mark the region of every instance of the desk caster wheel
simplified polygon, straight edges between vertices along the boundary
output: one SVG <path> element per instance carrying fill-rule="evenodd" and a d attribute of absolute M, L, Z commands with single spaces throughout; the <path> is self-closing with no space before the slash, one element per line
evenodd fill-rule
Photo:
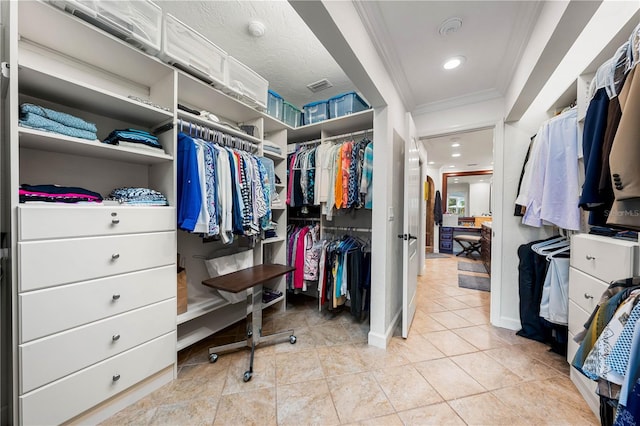
<path fill-rule="evenodd" d="M 209 355 L 209 359 L 210 363 L 215 363 L 218 359 L 218 355 L 214 353 Z"/>
<path fill-rule="evenodd" d="M 246 382 L 250 381 L 252 377 L 252 373 L 250 371 L 246 371 L 243 376 L 243 381 Z"/>
<path fill-rule="evenodd" d="M 289 340 L 291 344 L 295 344 L 297 341 L 297 339 L 295 335 L 291 335 L 289 338 Z"/>

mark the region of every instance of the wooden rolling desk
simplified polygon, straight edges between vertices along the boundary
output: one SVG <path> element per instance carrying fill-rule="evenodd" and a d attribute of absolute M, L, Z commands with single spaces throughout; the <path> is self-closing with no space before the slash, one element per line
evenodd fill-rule
<path fill-rule="evenodd" d="M 244 348 L 250 348 L 251 352 L 249 369 L 243 374 L 243 379 L 246 383 L 251 379 L 253 372 L 253 363 L 256 346 L 261 343 L 265 343 L 287 335 L 291 344 L 296 344 L 296 338 L 293 329 L 286 330 L 263 336 L 261 332 L 262 326 L 262 289 L 261 284 L 295 270 L 295 268 L 286 265 L 274 264 L 262 264 L 202 281 L 203 285 L 217 289 L 237 293 L 250 289 L 247 293 L 247 336 L 245 340 L 225 345 L 209 348 L 209 360 L 213 363 L 217 362 L 219 352 L 229 351 Z"/>

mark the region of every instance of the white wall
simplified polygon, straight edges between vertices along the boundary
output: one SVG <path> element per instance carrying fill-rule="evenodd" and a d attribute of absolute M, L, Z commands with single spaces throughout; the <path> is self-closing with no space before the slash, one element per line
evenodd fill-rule
<path fill-rule="evenodd" d="M 469 201 L 468 210 L 469 216 L 480 216 L 484 214 L 488 214 L 490 211 L 490 182 L 478 182 L 469 184 Z"/>
<path fill-rule="evenodd" d="M 418 134 L 421 137 L 429 135 L 440 135 L 481 128 L 492 126 L 503 117 L 504 111 L 504 98 L 495 98 L 487 101 L 464 105 L 444 110 L 430 112 L 424 113 L 414 112 L 413 115 Z"/>
<path fill-rule="evenodd" d="M 349 2 L 315 1 L 290 1 L 290 3 L 363 95 L 374 106 L 374 156 L 372 229 L 372 281 L 369 344 L 385 348 L 400 318 L 402 286 L 401 274 L 402 263 L 389 253 L 402 252 L 401 240 L 396 237 L 402 233 L 402 194 L 398 170 L 402 170 L 404 166 L 397 161 L 409 133 L 406 116 L 407 111 L 353 3 Z"/>

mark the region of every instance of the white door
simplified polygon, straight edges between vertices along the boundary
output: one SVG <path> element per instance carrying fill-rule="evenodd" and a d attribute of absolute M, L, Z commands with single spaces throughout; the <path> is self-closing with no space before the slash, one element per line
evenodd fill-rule
<path fill-rule="evenodd" d="M 405 148 L 404 171 L 404 200 L 403 237 L 403 292 L 402 337 L 407 339 L 416 308 L 416 298 L 418 267 L 418 241 L 420 189 L 420 168 L 418 151 L 415 140 L 411 138 L 406 144 Z"/>

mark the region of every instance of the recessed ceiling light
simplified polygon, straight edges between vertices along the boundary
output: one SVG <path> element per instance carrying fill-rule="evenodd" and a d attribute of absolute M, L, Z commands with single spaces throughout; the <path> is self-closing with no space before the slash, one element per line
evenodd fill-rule
<path fill-rule="evenodd" d="M 484 179 L 480 179 L 479 182 L 484 182 Z"/>
<path fill-rule="evenodd" d="M 464 63 L 466 59 L 464 56 L 457 56 L 449 59 L 443 64 L 443 68 L 447 70 L 455 69 Z"/>
<path fill-rule="evenodd" d="M 450 156 L 455 157 L 459 157 L 462 155 L 459 153 L 454 153 Z"/>
<path fill-rule="evenodd" d="M 458 147 L 461 145 L 458 143 L 454 143 L 450 146 L 453 147 Z"/>
<path fill-rule="evenodd" d="M 450 165 L 449 168 L 453 168 L 456 166 L 454 165 Z"/>
<path fill-rule="evenodd" d="M 433 161 L 429 161 L 428 164 L 435 164 L 435 162 Z"/>

